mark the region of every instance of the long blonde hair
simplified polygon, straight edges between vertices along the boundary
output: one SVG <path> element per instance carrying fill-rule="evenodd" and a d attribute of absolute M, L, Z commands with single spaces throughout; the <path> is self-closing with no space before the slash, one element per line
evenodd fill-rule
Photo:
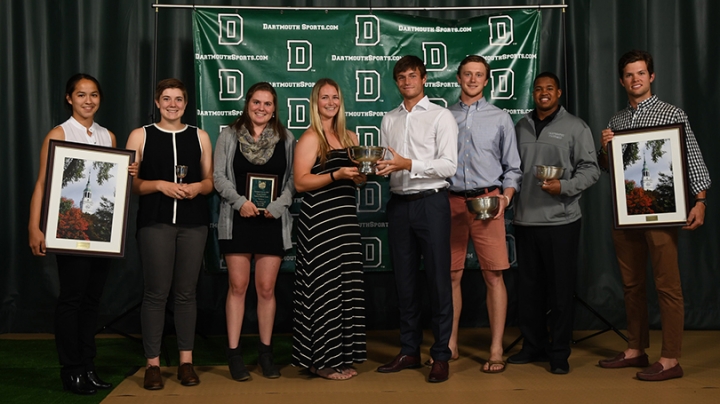
<path fill-rule="evenodd" d="M 334 80 L 327 78 L 321 78 L 315 84 L 312 90 L 310 104 L 310 115 L 311 127 L 318 137 L 319 144 L 318 151 L 318 155 L 321 165 L 325 164 L 330 147 L 327 137 L 322 127 L 322 123 L 318 107 L 320 89 L 326 85 L 330 85 L 337 90 L 340 101 L 339 109 L 333 120 L 333 128 L 342 146 L 346 148 L 354 145 L 353 139 L 351 138 L 346 129 L 346 123 L 344 103 L 342 92 L 339 86 Z"/>

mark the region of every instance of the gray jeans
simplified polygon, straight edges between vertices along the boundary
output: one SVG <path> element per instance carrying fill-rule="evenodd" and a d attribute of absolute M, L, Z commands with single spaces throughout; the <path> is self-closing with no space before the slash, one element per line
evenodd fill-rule
<path fill-rule="evenodd" d="M 208 231 L 208 226 L 190 226 L 163 224 L 156 223 L 138 230 L 137 236 L 144 277 L 144 293 L 141 311 L 141 321 L 144 349 L 146 358 L 154 358 L 160 356 L 166 304 L 172 286 L 174 305 L 174 320 L 179 351 L 193 350 L 197 312 L 196 297 L 196 288 Z"/>

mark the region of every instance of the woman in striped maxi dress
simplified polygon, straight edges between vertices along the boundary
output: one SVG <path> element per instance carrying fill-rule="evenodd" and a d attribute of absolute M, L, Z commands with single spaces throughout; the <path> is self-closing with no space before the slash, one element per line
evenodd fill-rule
<path fill-rule="evenodd" d="M 298 192 L 305 192 L 298 221 L 297 238 L 297 250 L 294 296 L 293 365 L 305 368 L 311 373 L 331 380 L 346 380 L 358 374 L 352 365 L 366 360 L 364 304 L 364 289 L 362 275 L 363 258 L 356 209 L 356 186 L 364 184 L 366 179 L 349 159 L 346 148 L 358 144 L 357 135 L 345 129 L 345 112 L 339 85 L 330 79 L 320 79 L 312 90 L 310 106 L 311 126 L 301 137 L 296 147 L 294 164 L 295 186 Z"/>

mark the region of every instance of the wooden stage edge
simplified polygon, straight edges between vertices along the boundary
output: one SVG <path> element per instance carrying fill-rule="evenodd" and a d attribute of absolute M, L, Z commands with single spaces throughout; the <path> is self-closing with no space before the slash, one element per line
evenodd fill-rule
<path fill-rule="evenodd" d="M 597 367 L 597 361 L 625 348 L 625 342 L 611 331 L 575 344 L 570 359 L 570 373 L 566 375 L 551 374 L 547 363 L 509 365 L 503 374 L 484 374 L 480 369 L 488 355 L 489 329 L 460 329 L 460 359 L 450 363 L 450 379 L 444 383 L 430 384 L 426 380 L 430 368 L 404 370 L 394 374 L 382 374 L 375 372 L 376 367 L 389 360 L 399 351 L 397 331 L 369 332 L 368 337 L 368 361 L 356 366 L 359 376 L 347 381 L 332 381 L 309 377 L 298 368 L 286 366 L 281 369 L 282 378 L 272 380 L 263 378 L 255 366 L 250 367 L 252 380 L 239 383 L 230 379 L 227 366 L 196 367 L 201 383 L 193 387 L 182 387 L 176 377 L 176 367 L 162 368 L 166 388 L 158 391 L 147 391 L 142 388 L 144 368 L 126 379 L 112 391 L 102 404 L 178 404 L 201 403 L 205 404 L 246 403 L 340 404 L 361 403 L 381 404 L 428 403 L 530 403 L 534 404 L 557 403 L 629 403 L 720 403 L 720 331 L 686 331 L 684 335 L 682 364 L 685 374 L 683 378 L 660 382 L 645 382 L 635 379 L 637 368 L 605 369 Z M 647 351 L 652 362 L 659 358 L 661 331 L 651 331 L 651 348 Z M 432 336 L 427 330 L 422 352 L 424 361 L 427 357 Z M 518 335 L 517 329 L 509 328 L 506 332 L 505 345 L 510 344 Z M 577 331 L 575 339 L 594 333 L 590 331 Z M 516 353 L 520 347 L 515 347 L 509 354 Z"/>

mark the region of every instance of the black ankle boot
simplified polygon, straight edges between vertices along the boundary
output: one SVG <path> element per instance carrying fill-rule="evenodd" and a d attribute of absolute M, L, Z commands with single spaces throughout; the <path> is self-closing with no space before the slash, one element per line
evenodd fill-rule
<path fill-rule="evenodd" d="M 229 367 L 230 372 L 232 379 L 239 381 L 245 381 L 250 379 L 250 375 L 245 366 L 241 353 L 241 348 L 239 344 L 238 347 L 234 349 L 227 348 L 227 356 Z"/>
<path fill-rule="evenodd" d="M 90 384 L 86 380 L 85 376 L 81 373 L 76 373 L 72 374 L 61 374 L 61 378 L 64 390 L 69 391 L 75 394 L 82 395 L 91 395 L 96 394 L 97 390 Z"/>
<path fill-rule="evenodd" d="M 280 373 L 278 368 L 273 362 L 272 345 L 265 345 L 261 342 L 259 342 L 258 351 L 259 355 L 258 360 L 258 364 L 262 371 L 264 377 L 273 379 L 280 377 Z"/>
<path fill-rule="evenodd" d="M 86 379 L 91 386 L 97 389 L 112 389 L 112 384 L 104 381 L 100 379 L 95 370 L 90 370 L 85 373 Z"/>

